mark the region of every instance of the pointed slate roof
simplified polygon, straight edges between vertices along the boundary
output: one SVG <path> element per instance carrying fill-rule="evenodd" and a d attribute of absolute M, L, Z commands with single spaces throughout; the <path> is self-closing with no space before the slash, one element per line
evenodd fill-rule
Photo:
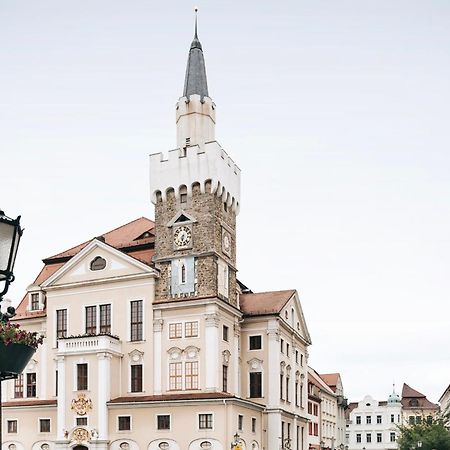
<path fill-rule="evenodd" d="M 197 31 L 197 17 L 196 15 L 195 24 L 195 32 L 193 41 L 192 41 L 189 53 L 186 71 L 183 96 L 188 97 L 191 95 L 196 94 L 200 95 L 202 99 L 209 96 L 208 92 L 206 72 L 204 57 L 201 44 L 198 38 Z"/>

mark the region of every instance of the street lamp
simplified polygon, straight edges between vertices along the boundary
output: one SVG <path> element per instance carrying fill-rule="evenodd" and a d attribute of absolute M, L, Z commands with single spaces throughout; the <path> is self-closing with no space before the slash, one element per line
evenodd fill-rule
<path fill-rule="evenodd" d="M 12 219 L 6 216 L 4 212 L 0 209 L 0 283 L 4 283 L 3 290 L 0 291 L 0 308 L 3 296 L 8 292 L 9 286 L 14 280 L 14 276 L 13 271 L 20 239 L 23 233 L 23 230 L 20 226 L 20 215 L 16 219 Z M 0 321 L 5 322 L 16 313 L 14 307 L 8 307 L 7 313 L 3 314 L 0 310 Z"/>

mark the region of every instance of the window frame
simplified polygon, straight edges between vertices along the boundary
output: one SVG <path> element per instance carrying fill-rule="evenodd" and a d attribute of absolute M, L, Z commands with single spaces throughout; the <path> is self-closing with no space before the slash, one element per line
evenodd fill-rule
<path fill-rule="evenodd" d="M 163 413 L 157 413 L 155 419 L 155 429 L 158 431 L 172 431 L 172 415 L 171 413 L 167 413 L 161 414 Z M 169 419 L 169 428 L 159 428 L 159 423 L 158 421 L 159 417 L 168 417 Z"/>
<path fill-rule="evenodd" d="M 248 385 L 248 398 L 264 398 L 264 392 L 263 375 L 263 371 L 261 370 L 254 370 L 256 371 L 249 372 Z M 251 379 L 253 374 L 259 374 L 260 378 L 259 382 L 260 396 L 252 396 L 252 386 Z"/>
<path fill-rule="evenodd" d="M 252 335 L 249 335 L 248 338 L 248 351 L 259 351 L 263 350 L 263 343 L 262 334 L 256 334 Z M 252 348 L 251 341 L 252 343 L 252 338 L 259 338 L 260 342 L 260 347 L 258 348 Z"/>
<path fill-rule="evenodd" d="M 145 298 L 137 298 L 129 300 L 129 312 L 128 316 L 129 322 L 128 321 L 129 331 L 129 342 L 141 342 L 145 341 Z M 139 312 L 139 307 L 136 313 L 141 320 L 133 321 L 133 305 L 140 303 L 141 307 Z M 136 327 L 139 332 L 137 336 L 134 336 L 133 327 Z"/>
<path fill-rule="evenodd" d="M 119 432 L 127 432 L 132 431 L 132 415 L 116 415 L 117 419 L 116 423 L 117 427 L 116 431 Z M 128 418 L 129 420 L 129 428 L 127 429 L 120 429 L 120 419 L 123 418 Z"/>
<path fill-rule="evenodd" d="M 17 418 L 8 418 L 6 421 L 6 434 L 18 434 L 19 430 L 19 422 Z M 15 423 L 15 431 L 10 431 L 10 424 L 13 424 L 11 423 Z"/>
<path fill-rule="evenodd" d="M 88 391 L 89 389 L 89 363 L 85 362 L 76 362 L 75 365 L 75 391 Z M 86 366 L 86 376 L 84 377 L 84 374 L 81 374 L 84 378 L 81 378 L 79 368 L 80 370 L 80 366 Z M 84 388 L 80 388 L 80 380 L 84 379 L 85 378 L 86 383 Z"/>
<path fill-rule="evenodd" d="M 52 431 L 52 429 L 51 418 L 45 417 L 39 417 L 38 420 L 38 431 L 40 434 L 44 434 L 51 433 Z M 42 431 L 42 426 L 44 422 L 47 423 L 48 423 L 48 431 Z"/>
<path fill-rule="evenodd" d="M 144 366 L 141 361 L 141 363 L 131 364 L 130 367 L 130 393 L 143 393 L 144 391 Z M 133 371 L 138 369 L 136 368 L 140 367 L 140 376 L 135 379 L 134 377 L 133 379 Z M 140 390 L 136 388 L 135 390 L 136 386 L 133 382 L 137 382 L 137 387 L 140 387 Z"/>
<path fill-rule="evenodd" d="M 214 413 L 212 412 L 200 412 L 202 413 L 197 413 L 197 427 L 198 431 L 208 430 L 213 431 L 214 431 L 214 421 L 215 423 L 214 417 Z M 200 420 L 200 416 L 211 416 L 211 427 L 200 427 L 201 423 Z M 208 423 L 208 420 L 206 420 L 206 423 Z"/>
<path fill-rule="evenodd" d="M 26 389 L 26 398 L 37 398 L 37 373 L 35 372 L 27 372 L 26 375 L 25 387 Z M 30 384 L 29 382 L 29 377 L 33 376 L 34 374 L 34 381 L 32 380 Z M 29 390 L 30 388 L 33 392 L 34 390 L 34 395 L 29 395 Z"/>

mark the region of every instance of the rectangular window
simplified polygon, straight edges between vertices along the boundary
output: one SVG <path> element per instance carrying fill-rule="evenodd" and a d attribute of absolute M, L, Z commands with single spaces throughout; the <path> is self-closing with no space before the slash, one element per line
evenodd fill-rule
<path fill-rule="evenodd" d="M 286 354 L 288 358 L 290 355 L 290 347 L 289 343 L 286 343 Z"/>
<path fill-rule="evenodd" d="M 309 400 L 308 402 L 308 413 L 311 414 L 312 414 L 312 404 Z"/>
<path fill-rule="evenodd" d="M 318 436 L 318 424 L 316 423 L 314 423 L 314 436 Z"/>
<path fill-rule="evenodd" d="M 79 426 L 86 426 L 88 425 L 88 421 L 87 417 L 77 417 L 76 420 L 76 425 Z"/>
<path fill-rule="evenodd" d="M 32 311 L 39 310 L 39 295 L 38 293 L 34 293 L 32 294 L 31 295 L 31 309 Z"/>
<path fill-rule="evenodd" d="M 223 340 L 227 342 L 228 342 L 229 336 L 228 338 L 229 328 L 230 327 L 223 325 Z"/>
<path fill-rule="evenodd" d="M 185 336 L 186 338 L 191 337 L 198 337 L 198 321 L 194 321 L 190 322 L 186 322 L 185 325 Z"/>
<path fill-rule="evenodd" d="M 377 443 L 381 443 L 382 441 L 382 433 L 377 433 Z"/>
<path fill-rule="evenodd" d="M 296 380 L 295 387 L 295 404 L 297 407 L 300 406 L 298 401 L 299 399 L 299 384 Z"/>
<path fill-rule="evenodd" d="M 213 427 L 213 415 L 211 414 L 199 414 L 199 429 L 212 429 Z"/>
<path fill-rule="evenodd" d="M 395 442 L 396 440 L 396 436 L 395 432 L 391 432 L 390 435 L 390 442 Z"/>
<path fill-rule="evenodd" d="M 391 414 L 391 419 L 390 417 L 391 423 L 393 423 L 395 422 L 395 415 L 393 414 Z"/>
<path fill-rule="evenodd" d="M 299 357 L 298 359 L 299 353 L 297 349 L 295 352 L 295 361 L 298 365 L 299 361 Z"/>
<path fill-rule="evenodd" d="M 55 373 L 55 396 L 58 396 L 58 370 L 56 370 Z"/>
<path fill-rule="evenodd" d="M 251 372 L 250 375 L 250 398 L 261 398 L 262 396 L 262 373 L 260 372 Z"/>
<path fill-rule="evenodd" d="M 356 424 L 361 424 L 361 416 L 356 416 Z"/>
<path fill-rule="evenodd" d="M 157 429 L 160 430 L 170 430 L 170 415 L 158 415 L 157 418 Z"/>
<path fill-rule="evenodd" d="M 196 361 L 194 362 L 186 362 L 185 365 L 185 388 L 186 390 L 193 389 L 198 389 L 198 362 Z"/>
<path fill-rule="evenodd" d="M 50 419 L 39 419 L 39 428 L 41 433 L 50 433 L 51 429 L 50 428 Z"/>
<path fill-rule="evenodd" d="M 281 338 L 280 341 L 280 349 L 281 353 L 284 353 L 284 339 Z"/>
<path fill-rule="evenodd" d="M 422 420 L 421 416 L 416 416 L 416 424 L 420 424 L 422 421 Z"/>
<path fill-rule="evenodd" d="M 357 443 L 361 443 L 361 435 L 362 434 L 358 433 L 356 435 L 356 441 Z"/>
<path fill-rule="evenodd" d="M 143 338 L 143 300 L 136 300 L 131 302 L 131 341 L 141 341 Z"/>
<path fill-rule="evenodd" d="M 243 415 L 238 415 L 238 430 L 241 431 L 243 430 Z"/>
<path fill-rule="evenodd" d="M 371 416 L 366 416 L 366 424 L 371 424 Z"/>
<path fill-rule="evenodd" d="M 413 416 L 409 416 L 409 424 L 414 425 L 415 423 L 415 417 Z"/>
<path fill-rule="evenodd" d="M 137 365 L 131 365 L 131 392 L 142 392 L 143 390 L 143 366 L 139 364 Z"/>
<path fill-rule="evenodd" d="M 36 373 L 27 373 L 27 397 L 36 397 Z"/>
<path fill-rule="evenodd" d="M 280 399 L 283 400 L 284 398 L 283 392 L 283 388 L 284 382 L 283 384 L 284 378 L 283 374 L 280 374 Z"/>
<path fill-rule="evenodd" d="M 300 365 L 303 366 L 303 360 L 304 356 L 302 353 L 300 356 Z"/>
<path fill-rule="evenodd" d="M 181 361 L 176 363 L 170 363 L 169 368 L 169 389 L 172 390 L 181 390 L 182 388 L 182 365 Z"/>
<path fill-rule="evenodd" d="M 17 378 L 14 381 L 14 398 L 23 398 L 23 393 L 24 395 L 23 388 L 23 374 L 19 374 Z"/>
<path fill-rule="evenodd" d="M 252 426 L 252 432 L 255 433 L 256 431 L 256 418 L 252 418 L 251 420 Z"/>
<path fill-rule="evenodd" d="M 127 431 L 131 430 L 131 416 L 118 416 L 118 430 L 121 431 Z"/>
<path fill-rule="evenodd" d="M 97 333 L 96 320 L 96 306 L 87 306 L 85 309 L 85 333 L 89 335 L 94 335 Z"/>
<path fill-rule="evenodd" d="M 313 426 L 312 422 L 309 422 L 308 431 L 309 435 L 311 435 L 312 437 L 313 433 Z"/>
<path fill-rule="evenodd" d="M 223 387 L 222 391 L 224 392 L 228 392 L 228 366 L 224 365 L 222 367 L 222 387 Z"/>
<path fill-rule="evenodd" d="M 57 328 L 56 332 L 57 338 L 62 338 L 67 337 L 67 311 L 66 309 L 62 309 L 60 310 L 56 310 L 56 316 Z"/>
<path fill-rule="evenodd" d="M 10 433 L 17 433 L 17 420 L 8 420 L 7 423 L 7 432 Z"/>
<path fill-rule="evenodd" d="M 100 305 L 100 334 L 110 334 L 111 332 L 111 304 L 103 304 L 105 305 Z"/>
<path fill-rule="evenodd" d="M 249 339 L 249 350 L 260 350 L 262 347 L 262 339 L 261 335 L 258 335 L 254 336 L 250 336 Z"/>
<path fill-rule="evenodd" d="M 381 424 L 382 422 L 382 417 L 381 415 L 377 415 L 377 424 Z"/>
<path fill-rule="evenodd" d="M 367 433 L 366 436 L 366 441 L 367 443 L 371 443 L 371 433 Z"/>
<path fill-rule="evenodd" d="M 182 324 L 181 322 L 179 323 L 173 323 L 169 324 L 169 338 L 171 339 L 182 338 Z"/>
<path fill-rule="evenodd" d="M 318 406 L 319 405 L 315 404 L 313 406 L 313 414 L 316 416 L 318 416 Z"/>
<path fill-rule="evenodd" d="M 287 375 L 286 378 L 286 401 L 290 402 L 290 393 L 289 391 L 290 379 Z"/>
<path fill-rule="evenodd" d="M 87 363 L 83 363 L 81 364 L 77 364 L 77 390 L 87 390 L 88 388 L 88 365 Z"/>

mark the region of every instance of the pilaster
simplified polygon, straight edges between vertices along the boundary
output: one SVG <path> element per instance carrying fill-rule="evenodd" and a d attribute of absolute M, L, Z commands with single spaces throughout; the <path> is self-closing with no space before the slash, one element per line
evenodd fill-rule
<path fill-rule="evenodd" d="M 65 368 L 65 356 L 57 356 L 55 359 L 57 367 L 58 373 L 58 385 L 57 408 L 57 440 L 65 440 L 66 420 L 66 400 L 65 381 L 66 377 Z"/>
<path fill-rule="evenodd" d="M 218 347 L 219 339 L 219 315 L 215 312 L 208 312 L 205 317 L 205 343 L 206 347 L 205 352 L 206 372 L 205 389 L 208 391 L 218 391 L 218 376 L 219 370 L 218 366 L 219 360 L 219 351 Z"/>
<path fill-rule="evenodd" d="M 239 346 L 240 334 L 240 327 L 238 323 L 234 323 L 233 350 L 233 366 L 234 374 L 233 372 L 234 384 L 234 391 L 239 398 L 241 395 L 240 368 Z"/>
<path fill-rule="evenodd" d="M 268 407 L 275 407 L 279 405 L 280 392 L 279 389 L 279 379 L 280 357 L 279 342 L 280 338 L 278 330 L 278 326 L 276 321 L 271 321 L 271 322 L 267 331 L 268 341 L 268 366 L 269 370 L 267 376 L 268 403 Z"/>
<path fill-rule="evenodd" d="M 154 372 L 153 376 L 154 382 L 153 391 L 155 395 L 162 394 L 162 335 L 164 320 L 159 318 L 153 320 L 153 350 Z"/>
<path fill-rule="evenodd" d="M 98 391 L 97 400 L 98 422 L 98 440 L 108 440 L 108 412 L 107 403 L 110 399 L 111 361 L 112 355 L 105 352 L 97 353 L 98 363 Z"/>

